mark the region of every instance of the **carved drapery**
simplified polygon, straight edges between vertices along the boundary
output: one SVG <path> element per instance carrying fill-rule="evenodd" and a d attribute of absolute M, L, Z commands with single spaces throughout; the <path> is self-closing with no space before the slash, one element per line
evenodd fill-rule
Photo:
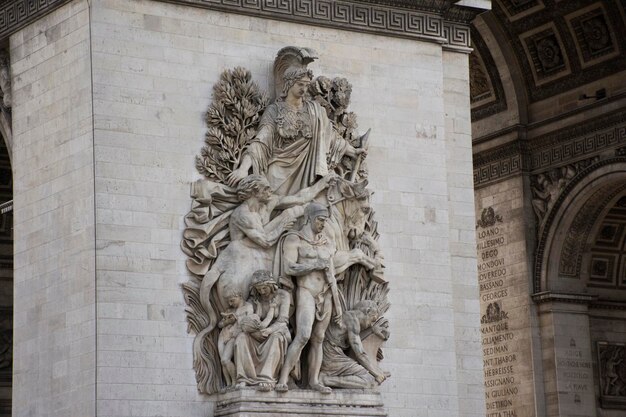
<path fill-rule="evenodd" d="M 383 257 L 378 242 L 377 224 L 369 204 L 366 158 L 370 131 L 362 135 L 357 130 L 357 116 L 348 110 L 352 86 L 345 78 L 315 77 L 306 66 L 318 56 L 309 48 L 286 47 L 280 50 L 273 66 L 278 88 L 276 101 L 268 105 L 268 97 L 253 80 L 250 72 L 242 68 L 224 71 L 213 92 L 213 101 L 206 114 L 207 129 L 205 144 L 195 162 L 199 173 L 205 177 L 192 185 L 192 209 L 186 217 L 182 245 L 191 279 L 183 285 L 189 329 L 194 335 L 194 364 L 199 392 L 208 393 L 253 386 L 260 392 L 308 387 L 327 395 L 334 388 L 373 388 L 390 376 L 377 365 L 382 356 L 381 345 L 389 336 L 389 324 L 382 315 L 389 308 L 387 283 L 383 276 Z M 304 347 L 308 345 L 310 361 L 301 354 Z"/>

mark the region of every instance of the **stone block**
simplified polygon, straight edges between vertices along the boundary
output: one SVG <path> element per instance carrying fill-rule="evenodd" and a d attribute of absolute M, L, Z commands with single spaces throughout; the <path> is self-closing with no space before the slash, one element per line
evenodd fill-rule
<path fill-rule="evenodd" d="M 354 417 L 387 417 L 388 415 L 383 406 L 382 396 L 379 392 L 362 390 L 335 390 L 330 394 L 326 395 L 310 390 L 292 390 L 283 394 L 274 392 L 270 393 L 260 393 L 252 389 L 240 389 L 219 394 L 215 396 L 216 402 L 215 417 L 310 417 L 331 416 Z"/>

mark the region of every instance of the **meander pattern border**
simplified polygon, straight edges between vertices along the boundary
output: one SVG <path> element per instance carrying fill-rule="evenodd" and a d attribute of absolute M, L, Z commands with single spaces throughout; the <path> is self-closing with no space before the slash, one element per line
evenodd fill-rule
<path fill-rule="evenodd" d="M 380 4 L 373 4 L 361 1 L 331 0 L 157 0 L 164 2 L 207 8 L 216 10 L 271 18 L 314 25 L 339 28 L 347 30 L 378 34 L 386 36 L 407 38 L 440 43 L 449 49 L 457 49 L 463 52 L 468 52 L 471 44 L 469 21 L 480 11 L 476 9 L 462 9 L 441 1 L 437 3 L 422 0 L 404 4 L 400 2 L 394 5 Z M 71 0 L 12 0 L 0 7 L 0 39 L 4 39 L 40 16 L 50 12 Z"/>
<path fill-rule="evenodd" d="M 0 39 L 4 39 L 27 24 L 32 22 L 38 17 L 50 12 L 71 0 L 18 0 L 16 1 L 9 1 L 0 6 Z"/>
<path fill-rule="evenodd" d="M 614 113 L 599 118 L 591 122 L 586 122 L 564 129 L 522 142 L 518 140 L 502 146 L 474 154 L 474 187 L 478 189 L 525 172 L 533 172 L 575 161 L 592 155 L 603 150 L 623 146 L 626 142 L 626 110 L 620 110 Z"/>

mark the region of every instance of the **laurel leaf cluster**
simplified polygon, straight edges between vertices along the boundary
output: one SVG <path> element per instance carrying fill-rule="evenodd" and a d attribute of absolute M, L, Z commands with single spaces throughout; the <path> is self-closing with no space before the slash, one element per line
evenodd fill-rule
<path fill-rule="evenodd" d="M 196 167 L 199 173 L 208 179 L 218 182 L 224 183 L 227 177 L 238 165 L 244 150 L 247 145 L 254 137 L 261 116 L 269 102 L 269 97 L 252 79 L 252 74 L 244 68 L 238 67 L 231 70 L 225 70 L 221 75 L 219 81 L 213 86 L 213 100 L 206 112 L 205 119 L 207 130 L 205 137 L 205 144 L 196 158 Z"/>

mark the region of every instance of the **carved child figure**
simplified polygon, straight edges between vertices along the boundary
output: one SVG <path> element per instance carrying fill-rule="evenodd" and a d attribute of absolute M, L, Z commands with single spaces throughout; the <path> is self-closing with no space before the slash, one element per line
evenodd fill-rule
<path fill-rule="evenodd" d="M 228 294 L 227 299 L 229 307 L 226 312 L 221 313 L 222 317 L 217 326 L 222 329 L 219 334 L 218 339 L 218 349 L 223 370 L 226 379 L 227 385 L 234 385 L 236 378 L 236 372 L 233 360 L 235 339 L 242 331 L 241 321 L 247 316 L 253 315 L 253 307 L 251 303 L 244 301 L 241 292 L 232 291 Z M 257 315 L 257 322 L 259 320 Z"/>
<path fill-rule="evenodd" d="M 244 332 L 249 333 L 266 329 L 270 325 L 273 318 L 276 306 L 276 302 L 273 301 L 270 305 L 268 312 L 263 320 L 256 314 L 251 314 L 241 319 L 241 326 Z"/>

